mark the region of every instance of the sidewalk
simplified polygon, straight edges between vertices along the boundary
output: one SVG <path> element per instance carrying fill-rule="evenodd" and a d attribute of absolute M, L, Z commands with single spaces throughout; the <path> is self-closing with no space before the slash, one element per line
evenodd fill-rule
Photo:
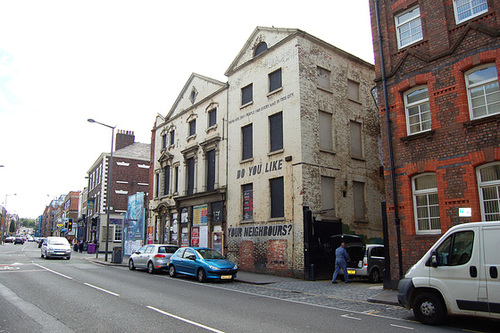
<path fill-rule="evenodd" d="M 294 289 L 298 287 L 302 290 L 312 294 L 318 294 L 322 295 L 329 292 L 334 288 L 341 286 L 342 292 L 350 294 L 354 293 L 358 293 L 356 299 L 364 299 L 368 302 L 399 306 L 397 299 L 397 290 L 384 289 L 378 284 L 372 284 L 365 281 L 357 281 L 350 284 L 346 284 L 332 285 L 329 280 L 314 281 L 310 281 L 288 277 L 277 276 L 244 271 L 239 271 L 235 280 L 242 283 L 257 285 L 278 285 L 282 288 L 289 288 Z M 106 263 L 104 254 L 99 254 L 97 259 L 93 254 L 82 253 L 77 255 L 83 257 L 88 261 L 103 265 L 112 266 L 117 266 L 128 267 L 128 257 L 124 257 L 122 263 L 112 263 L 112 256 L 108 254 L 108 260 Z M 374 289 L 378 292 L 373 292 Z"/>

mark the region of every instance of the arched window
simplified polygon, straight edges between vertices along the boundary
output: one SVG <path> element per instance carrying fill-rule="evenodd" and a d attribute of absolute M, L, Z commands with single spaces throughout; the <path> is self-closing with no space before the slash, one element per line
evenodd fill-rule
<path fill-rule="evenodd" d="M 264 42 L 260 42 L 255 49 L 254 53 L 254 57 L 255 57 L 262 53 L 268 49 L 267 44 Z"/>
<path fill-rule="evenodd" d="M 483 221 L 496 221 L 500 220 L 500 161 L 482 166 L 477 169 L 477 175 L 482 217 Z"/>
<path fill-rule="evenodd" d="M 481 118 L 500 113 L 500 92 L 496 66 L 493 63 L 492 65 L 484 66 L 474 69 L 466 73 L 466 79 L 469 104 L 469 108 L 471 119 Z"/>
<path fill-rule="evenodd" d="M 408 135 L 416 134 L 422 132 L 431 130 L 431 114 L 429 101 L 428 88 L 424 86 L 416 88 L 404 94 L 404 100 L 406 113 L 407 127 L 407 131 Z"/>

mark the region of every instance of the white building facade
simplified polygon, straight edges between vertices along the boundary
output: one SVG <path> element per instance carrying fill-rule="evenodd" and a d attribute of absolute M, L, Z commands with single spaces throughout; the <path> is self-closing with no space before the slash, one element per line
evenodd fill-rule
<path fill-rule="evenodd" d="M 228 79 L 228 118 L 227 255 L 244 270 L 300 277 L 304 277 L 310 263 L 315 263 L 318 273 L 330 274 L 333 249 L 329 248 L 331 235 L 343 233 L 362 235 L 366 240 L 382 241 L 382 220 L 380 204 L 384 197 L 384 191 L 379 150 L 379 125 L 376 108 L 370 94 L 375 73 L 372 65 L 300 30 L 257 27 L 226 72 Z"/>
<path fill-rule="evenodd" d="M 179 246 L 206 246 L 214 248 L 224 253 L 224 232 L 225 228 L 224 213 L 226 190 L 227 137 L 224 131 L 224 125 L 227 118 L 227 84 L 204 76 L 192 73 L 166 117 L 157 115 L 152 133 L 153 153 L 152 157 L 154 189 L 150 194 L 149 207 L 150 214 L 149 227 L 150 242 L 175 244 Z"/>

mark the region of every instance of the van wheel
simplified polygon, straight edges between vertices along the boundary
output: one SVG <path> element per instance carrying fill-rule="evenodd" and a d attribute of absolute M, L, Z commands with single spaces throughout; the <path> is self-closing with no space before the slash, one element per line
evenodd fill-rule
<path fill-rule="evenodd" d="M 368 278 L 370 282 L 374 283 L 379 282 L 380 278 L 380 273 L 378 269 L 376 268 L 374 268 L 370 273 L 369 277 Z"/>
<path fill-rule="evenodd" d="M 442 300 L 437 296 L 433 294 L 429 293 L 424 293 L 417 296 L 414 301 L 413 306 L 413 310 L 414 314 L 418 321 L 428 325 L 436 325 L 443 321 L 445 314 L 445 306 Z"/>

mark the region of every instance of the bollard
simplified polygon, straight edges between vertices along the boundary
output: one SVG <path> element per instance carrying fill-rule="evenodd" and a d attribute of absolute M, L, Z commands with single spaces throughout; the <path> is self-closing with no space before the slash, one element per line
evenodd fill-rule
<path fill-rule="evenodd" d="M 315 269 L 314 264 L 311 264 L 310 267 L 310 281 L 316 281 L 315 276 Z"/>

